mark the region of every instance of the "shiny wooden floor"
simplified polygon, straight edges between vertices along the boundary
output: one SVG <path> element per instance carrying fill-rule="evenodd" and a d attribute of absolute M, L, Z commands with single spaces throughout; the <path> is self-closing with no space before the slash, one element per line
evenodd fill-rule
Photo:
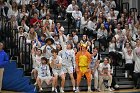
<path fill-rule="evenodd" d="M 140 89 L 126 89 L 122 90 L 123 89 L 111 92 L 106 91 L 104 92 L 92 92 L 95 93 L 140 93 Z M 6 91 L 2 91 L 2 93 L 21 93 L 23 92 L 18 92 Z M 85 91 L 86 92 L 83 91 L 79 93 L 88 93 Z M 72 92 L 64 92 L 67 93 L 74 93 Z"/>

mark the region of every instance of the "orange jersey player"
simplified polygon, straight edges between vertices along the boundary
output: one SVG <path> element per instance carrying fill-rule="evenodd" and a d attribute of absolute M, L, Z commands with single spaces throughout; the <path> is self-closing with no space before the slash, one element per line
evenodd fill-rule
<path fill-rule="evenodd" d="M 87 51 L 86 47 L 88 46 L 85 44 L 81 44 L 81 49 L 76 55 L 76 64 L 77 78 L 77 85 L 76 92 L 79 92 L 79 86 L 81 79 L 82 76 L 85 75 L 87 79 L 88 88 L 88 92 L 91 92 L 91 73 L 90 66 L 91 58 L 91 54 Z"/>

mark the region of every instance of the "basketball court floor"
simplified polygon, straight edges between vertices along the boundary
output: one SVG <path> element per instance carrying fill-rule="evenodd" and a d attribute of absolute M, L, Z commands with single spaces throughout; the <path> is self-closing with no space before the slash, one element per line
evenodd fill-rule
<path fill-rule="evenodd" d="M 122 89 L 120 90 L 119 90 L 111 92 L 107 91 L 101 92 L 91 92 L 94 93 L 140 93 L 140 89 Z M 2 91 L 2 93 L 20 93 L 22 92 L 18 92 L 6 91 Z M 79 93 L 88 93 L 85 91 L 86 92 L 83 91 Z M 67 93 L 74 93 L 72 92 L 64 92 Z M 44 91 L 44 93 L 45 93 L 45 92 Z"/>

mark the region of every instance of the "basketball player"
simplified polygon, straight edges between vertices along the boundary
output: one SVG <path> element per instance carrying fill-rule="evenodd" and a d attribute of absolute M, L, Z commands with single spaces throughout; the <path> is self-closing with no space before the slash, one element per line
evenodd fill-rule
<path fill-rule="evenodd" d="M 54 92 L 58 91 L 56 89 L 58 80 L 58 76 L 62 77 L 61 78 L 61 85 L 60 92 L 63 93 L 64 91 L 65 77 L 64 73 L 62 69 L 62 59 L 59 55 L 58 57 L 58 53 L 56 49 L 55 49 L 51 51 L 52 53 L 52 57 L 50 57 L 49 62 L 50 60 L 50 64 L 52 68 L 53 73 L 55 80 L 55 84 L 53 88 L 52 87 L 52 91 L 56 91 Z"/>

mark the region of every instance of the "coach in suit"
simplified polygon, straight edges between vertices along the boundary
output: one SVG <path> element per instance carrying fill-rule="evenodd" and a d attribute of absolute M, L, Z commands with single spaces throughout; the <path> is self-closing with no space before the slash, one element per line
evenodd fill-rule
<path fill-rule="evenodd" d="M 2 42 L 0 42 L 0 93 L 1 93 L 2 83 L 3 75 L 4 69 L 4 65 L 9 62 L 9 59 L 6 53 L 3 49 L 4 46 Z"/>

